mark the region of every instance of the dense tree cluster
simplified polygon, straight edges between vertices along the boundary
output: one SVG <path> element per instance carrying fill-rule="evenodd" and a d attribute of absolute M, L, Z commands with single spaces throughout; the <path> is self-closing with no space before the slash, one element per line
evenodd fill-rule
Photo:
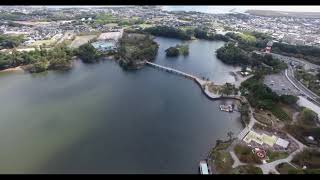
<path fill-rule="evenodd" d="M 241 83 L 240 90 L 243 94 L 246 94 L 246 96 L 248 100 L 253 107 L 261 108 L 271 110 L 279 100 L 279 96 L 268 87 L 262 83 L 260 78 L 254 76 Z M 244 92 L 248 92 L 248 93 L 244 93 Z"/>
<path fill-rule="evenodd" d="M 258 32 L 254 31 L 252 32 L 248 31 L 244 31 L 246 32 L 240 33 L 228 32 L 225 36 L 231 39 L 235 40 L 239 43 L 239 47 L 240 47 L 245 50 L 250 51 L 256 50 L 258 49 L 265 48 L 270 40 L 272 40 L 272 37 L 263 33 Z"/>
<path fill-rule="evenodd" d="M 98 60 L 101 55 L 90 43 L 86 43 L 88 44 L 81 45 L 76 51 L 77 56 L 85 63 L 93 63 L 97 61 L 98 61 Z"/>
<path fill-rule="evenodd" d="M 251 65 L 250 58 L 246 52 L 238 47 L 233 43 L 227 43 L 226 45 L 218 49 L 216 53 L 217 53 L 217 57 L 222 61 L 227 64 L 236 65 Z"/>
<path fill-rule="evenodd" d="M 149 61 L 154 60 L 156 56 L 158 51 L 158 45 L 153 39 L 150 35 L 132 33 L 128 34 L 129 33 L 124 33 L 123 37 L 120 39 L 119 43 L 119 47 L 120 65 L 125 68 L 136 68 L 141 65 L 145 61 Z"/>
<path fill-rule="evenodd" d="M 280 102 L 290 105 L 292 105 L 296 102 L 298 98 L 294 96 L 287 95 L 279 96 L 263 83 L 263 75 L 259 74 L 260 75 L 255 75 L 252 77 L 241 83 L 240 90 L 241 94 L 245 96 L 249 102 L 251 106 L 252 106 L 259 109 L 265 109 L 271 111 L 274 116 L 283 121 L 287 121 L 291 119 L 291 117 L 281 108 L 281 104 Z"/>
<path fill-rule="evenodd" d="M 296 155 L 292 160 L 292 162 L 300 166 L 301 167 L 306 166 L 310 173 L 312 173 L 311 170 L 313 170 L 313 173 L 319 174 L 320 162 L 320 152 L 314 149 L 304 149 L 304 150 Z M 307 173 L 308 173 L 308 172 L 304 172 Z"/>
<path fill-rule="evenodd" d="M 298 97 L 291 95 L 281 95 L 280 97 L 280 101 L 283 103 L 290 105 L 291 105 L 295 104 L 298 100 Z"/>
<path fill-rule="evenodd" d="M 231 95 L 236 95 L 238 93 L 238 89 L 236 88 L 234 84 L 229 83 L 225 83 L 222 87 L 221 93 L 223 94 L 221 95 L 228 95 L 226 96 Z"/>
<path fill-rule="evenodd" d="M 291 45 L 283 43 L 277 43 L 277 42 L 273 44 L 272 49 L 273 52 L 289 56 L 293 56 L 298 58 L 302 58 L 311 62 L 312 63 L 320 65 L 320 48 L 312 46 L 305 46 Z"/>
<path fill-rule="evenodd" d="M 283 62 L 278 59 L 274 58 L 272 55 L 268 54 L 261 55 L 261 54 L 254 53 L 253 52 L 251 57 L 255 63 L 255 64 L 252 65 L 258 65 L 262 63 L 266 65 L 271 67 L 273 73 L 277 73 L 287 68 L 287 64 Z"/>
<path fill-rule="evenodd" d="M 314 75 L 303 70 L 296 70 L 294 74 L 297 79 L 309 89 L 318 95 L 320 95 L 320 85 L 318 81 L 320 80 L 319 75 L 320 74 Z"/>
<path fill-rule="evenodd" d="M 190 40 L 192 37 L 192 31 L 188 30 L 184 30 L 177 28 L 166 26 L 157 26 L 153 27 L 145 28 L 144 31 L 156 36 L 160 36 L 174 38 L 185 40 Z"/>
<path fill-rule="evenodd" d="M 13 50 L 11 54 L 4 52 L 5 53 L 0 53 L 0 69 L 4 69 L 12 67 L 16 67 L 22 65 L 30 65 L 26 67 L 28 71 L 33 72 L 41 72 L 50 69 L 56 70 L 61 69 L 68 69 L 72 66 L 70 61 L 73 54 L 72 50 L 70 49 L 66 46 L 64 45 L 60 45 L 62 46 L 57 46 L 52 49 L 48 50 L 44 49 L 45 48 L 40 47 L 40 49 L 36 49 L 35 51 L 23 52 L 19 52 L 15 50 Z"/>
<path fill-rule="evenodd" d="M 300 116 L 301 121 L 306 125 L 315 126 L 316 126 L 316 124 L 318 120 L 318 114 L 310 109 L 306 108 L 304 108 L 301 113 Z"/>
<path fill-rule="evenodd" d="M 169 47 L 169 48 L 165 50 L 166 54 L 166 56 L 171 57 L 176 57 L 180 55 L 181 54 L 185 56 L 187 56 L 189 53 L 189 49 L 188 45 L 177 45 L 174 47 Z"/>
<path fill-rule="evenodd" d="M 18 46 L 23 42 L 24 42 L 24 36 L 22 35 L 16 36 L 4 35 L 0 35 L 0 49 L 9 49 L 14 48 Z"/>
<path fill-rule="evenodd" d="M 287 68 L 287 65 L 279 60 L 272 57 L 272 55 L 266 54 L 249 53 L 237 46 L 233 43 L 227 43 L 226 45 L 222 47 L 217 50 L 217 57 L 222 61 L 227 64 L 245 66 L 258 66 L 261 70 L 262 68 L 267 69 L 269 69 L 267 73 L 277 73 Z"/>
<path fill-rule="evenodd" d="M 226 42 L 230 40 L 229 39 L 228 37 L 221 34 L 209 33 L 207 32 L 209 31 L 204 28 L 195 28 L 194 31 L 194 36 L 199 39 L 211 40 L 224 41 Z"/>
<path fill-rule="evenodd" d="M 178 48 L 174 47 L 169 47 L 169 48 L 165 50 L 166 54 L 166 56 L 171 57 L 175 57 L 179 56 L 180 53 Z"/>

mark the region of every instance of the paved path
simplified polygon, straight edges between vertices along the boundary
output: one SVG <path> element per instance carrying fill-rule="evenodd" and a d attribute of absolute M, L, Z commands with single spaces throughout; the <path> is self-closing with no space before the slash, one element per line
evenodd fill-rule
<path fill-rule="evenodd" d="M 260 123 L 254 118 L 253 113 L 253 111 L 251 107 L 249 107 L 249 111 L 250 119 L 249 124 L 247 124 L 245 128 L 239 133 L 238 138 L 238 139 L 242 140 L 245 136 L 253 127 L 255 123 Z"/>
<path fill-rule="evenodd" d="M 240 162 L 240 161 L 236 155 L 234 151 L 230 151 L 230 154 L 233 160 L 234 160 L 234 164 L 233 162 L 232 168 L 235 168 L 242 165 L 246 165 L 246 163 L 244 163 Z"/>
<path fill-rule="evenodd" d="M 299 112 L 295 112 L 292 117 L 292 121 L 291 124 L 295 124 L 293 123 L 297 122 L 297 118 L 299 114 Z"/>
<path fill-rule="evenodd" d="M 197 77 L 193 75 L 183 72 L 179 70 L 164 66 L 154 63 L 147 61 L 146 60 L 146 64 L 162 69 L 178 74 L 183 76 L 188 77 L 192 79 L 197 79 Z"/>
<path fill-rule="evenodd" d="M 206 95 L 211 99 L 217 99 L 221 97 L 221 95 L 220 94 L 216 94 L 210 91 L 208 85 L 214 82 L 210 81 L 204 80 L 195 76 L 191 74 L 186 73 L 176 69 L 164 66 L 154 63 L 147 61 L 145 61 L 146 64 L 157 68 L 162 69 L 169 72 L 184 76 L 185 77 L 193 80 L 201 86 L 201 88 Z"/>
<path fill-rule="evenodd" d="M 292 152 L 287 158 L 281 159 L 268 163 L 254 166 L 261 168 L 263 173 L 264 174 L 268 174 L 271 172 L 278 174 L 280 173 L 276 170 L 276 166 L 282 163 L 287 163 L 291 164 L 290 162 L 296 154 L 302 151 L 306 146 L 294 138 L 294 137 L 287 133 L 287 136 L 294 140 L 298 145 L 299 147 L 296 151 Z M 241 141 L 247 133 L 251 130 L 255 123 L 258 123 L 254 117 L 253 114 L 252 108 L 251 107 L 249 108 L 250 112 L 250 121 L 248 125 L 242 130 L 238 136 L 238 141 Z M 232 168 L 234 168 L 241 165 L 245 165 L 248 163 L 244 163 L 240 162 L 238 158 L 235 154 L 233 150 L 234 147 L 236 143 L 236 141 L 233 142 L 227 150 L 228 150 L 230 154 L 234 161 L 234 163 L 232 166 Z"/>

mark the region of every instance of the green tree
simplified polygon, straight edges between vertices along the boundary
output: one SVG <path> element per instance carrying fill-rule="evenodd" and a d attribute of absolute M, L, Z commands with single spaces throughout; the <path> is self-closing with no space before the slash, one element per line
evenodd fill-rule
<path fill-rule="evenodd" d="M 82 45 L 79 47 L 77 52 L 80 59 L 85 63 L 93 63 L 97 61 L 100 55 L 98 52 L 91 44 L 87 43 L 87 44 Z"/>
<path fill-rule="evenodd" d="M 303 123 L 307 125 L 311 125 L 311 126 L 315 125 L 317 120 L 318 120 L 318 116 L 316 112 L 315 112 L 311 110 L 312 109 L 304 108 L 301 113 L 300 117 Z"/>
<path fill-rule="evenodd" d="M 179 54 L 179 49 L 175 47 L 169 47 L 169 48 L 165 50 L 166 54 L 166 56 L 170 57 L 174 57 L 179 56 L 180 52 Z"/>
<path fill-rule="evenodd" d="M 295 96 L 291 95 L 281 95 L 280 97 L 280 101 L 286 104 L 291 105 L 295 104 L 299 98 Z"/>

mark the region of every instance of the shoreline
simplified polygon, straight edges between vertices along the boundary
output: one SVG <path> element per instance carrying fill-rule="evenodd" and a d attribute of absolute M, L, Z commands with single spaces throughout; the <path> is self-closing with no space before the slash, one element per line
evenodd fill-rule
<path fill-rule="evenodd" d="M 18 67 L 3 69 L 5 70 L 0 70 L 0 72 L 20 72 L 18 71 L 23 72 L 24 72 L 24 69 L 20 66 L 16 66 Z"/>

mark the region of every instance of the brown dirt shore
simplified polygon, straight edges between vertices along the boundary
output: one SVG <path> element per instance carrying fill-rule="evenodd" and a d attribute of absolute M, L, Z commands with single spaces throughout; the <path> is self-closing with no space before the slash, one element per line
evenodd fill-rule
<path fill-rule="evenodd" d="M 20 71 L 24 71 L 24 69 L 20 66 L 16 66 L 18 67 L 3 69 L 5 70 L 0 70 L 0 72 L 9 72 Z"/>

